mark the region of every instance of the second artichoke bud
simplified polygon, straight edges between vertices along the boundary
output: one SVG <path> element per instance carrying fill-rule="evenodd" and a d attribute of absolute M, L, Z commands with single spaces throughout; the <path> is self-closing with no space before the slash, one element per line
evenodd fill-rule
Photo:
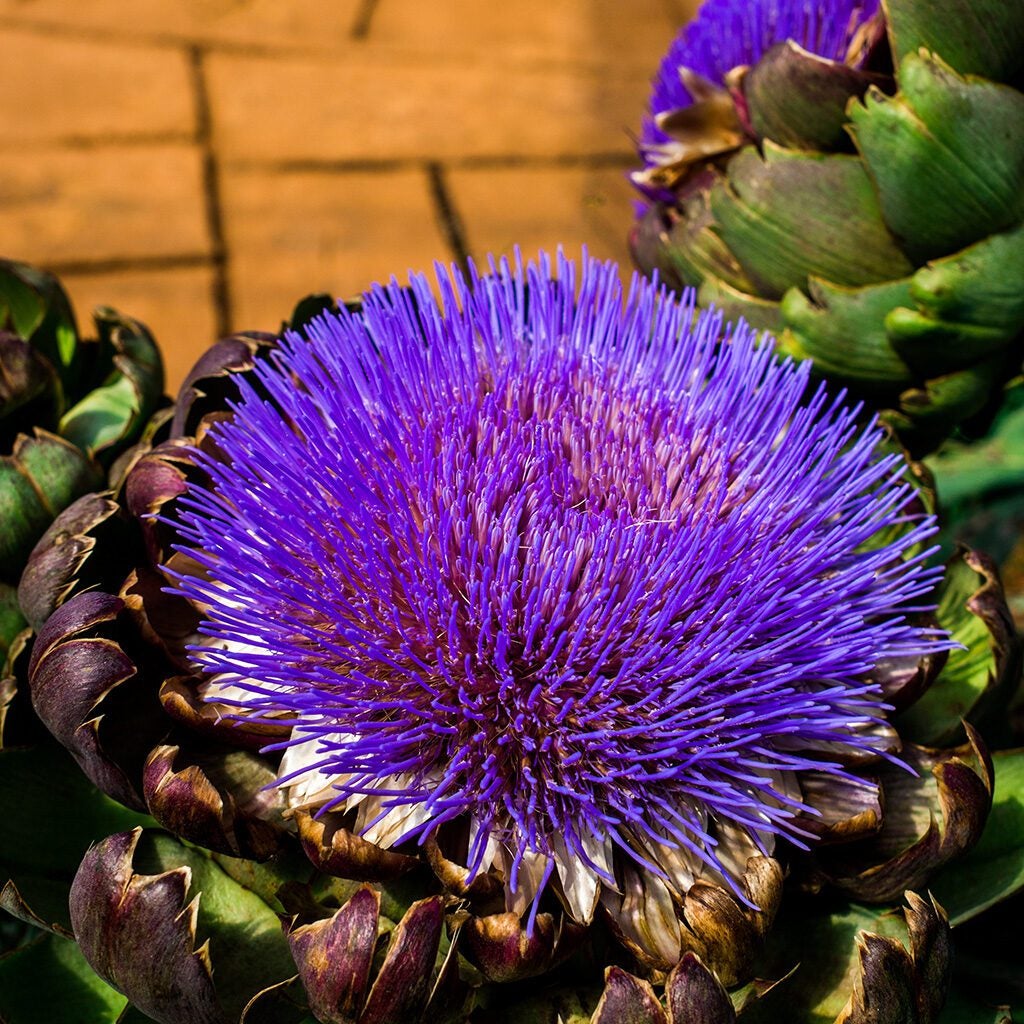
<path fill-rule="evenodd" d="M 1017 3 L 986 5 L 983 32 L 968 26 L 957 0 L 835 0 L 817 5 L 759 0 L 739 7 L 727 0 L 708 0 L 674 44 L 659 70 L 640 148 L 646 166 L 633 177 L 652 202 L 632 232 L 632 248 L 639 267 L 679 286 L 696 286 L 702 305 L 714 304 L 775 334 L 780 352 L 814 362 L 817 373 L 869 401 L 917 454 L 932 450 L 959 425 L 978 428 L 998 405 L 1003 384 L 1020 372 L 1024 347 L 1024 190 L 1024 101 L 1019 54 L 1024 43 L 1024 9 Z"/>

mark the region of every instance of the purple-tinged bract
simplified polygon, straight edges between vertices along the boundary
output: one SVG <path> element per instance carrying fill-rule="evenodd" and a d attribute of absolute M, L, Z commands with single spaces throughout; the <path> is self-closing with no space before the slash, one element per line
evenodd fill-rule
<path fill-rule="evenodd" d="M 733 68 L 754 64 L 774 45 L 791 39 L 815 56 L 842 62 L 858 30 L 879 11 L 878 0 L 706 0 L 695 17 L 674 40 L 662 61 L 653 83 L 648 117 L 642 126 L 641 147 L 649 164 L 657 163 L 656 148 L 670 139 L 657 126 L 654 119 L 657 115 L 689 106 L 693 99 L 680 77 L 680 69 L 686 69 L 718 86 L 723 85 L 725 77 Z"/>
<path fill-rule="evenodd" d="M 333 806 L 364 809 L 359 828 L 382 846 L 428 835 L 451 818 L 468 818 L 470 870 L 482 870 L 503 850 L 513 890 L 522 871 L 536 893 L 555 871 L 571 901 L 610 876 L 620 858 L 659 874 L 675 854 L 730 881 L 743 869 L 729 849 L 732 835 L 767 852 L 778 836 L 800 843 L 800 772 L 843 774 L 842 753 L 885 754 L 874 728 L 884 713 L 880 692 L 865 676 L 878 661 L 949 646 L 909 617 L 936 582 L 918 550 L 934 524 L 911 517 L 899 457 L 879 454 L 880 432 L 820 389 L 808 397 L 808 367 L 783 363 L 743 325 L 731 327 L 635 277 L 625 297 L 615 266 L 561 259 L 495 267 L 485 276 L 438 275 L 439 303 L 423 277 L 369 291 L 360 314 L 342 310 L 287 338 L 214 433 L 220 456 L 201 456 L 211 483 L 188 492 L 182 526 L 191 552 L 207 573 L 180 579 L 180 591 L 205 606 L 207 638 L 193 656 L 224 683 L 246 714 L 293 714 L 300 776 L 330 790 Z"/>

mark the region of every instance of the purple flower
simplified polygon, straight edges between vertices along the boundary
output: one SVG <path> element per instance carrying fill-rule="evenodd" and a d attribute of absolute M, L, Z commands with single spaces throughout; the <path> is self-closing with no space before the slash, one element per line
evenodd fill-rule
<path fill-rule="evenodd" d="M 361 310 L 319 318 L 304 337 L 291 333 L 214 432 L 217 456 L 200 456 L 210 483 L 189 489 L 181 527 L 202 572 L 179 579 L 180 590 L 207 610 L 195 658 L 244 715 L 292 715 L 295 730 L 281 770 L 294 804 L 355 809 L 357 830 L 382 847 L 426 838 L 456 818 L 467 826 L 470 871 L 501 870 L 511 905 L 525 909 L 555 875 L 574 918 L 587 921 L 622 866 L 679 882 L 705 875 L 734 885 L 751 852 L 770 852 L 778 839 L 804 845 L 802 776 L 849 781 L 844 755 L 886 755 L 880 689 L 867 675 L 877 662 L 949 646 L 910 616 L 937 580 L 920 547 L 935 525 L 911 515 L 899 457 L 880 454 L 881 431 L 821 389 L 808 394 L 808 367 L 779 362 L 746 325 L 729 326 L 635 277 L 625 298 L 616 267 L 585 260 L 580 269 L 564 257 L 439 277 L 440 303 L 423 277 L 370 290 Z"/>
<path fill-rule="evenodd" d="M 671 137 L 657 126 L 656 117 L 689 106 L 698 99 L 685 86 L 680 71 L 722 88 L 727 74 L 736 67 L 754 64 L 774 45 L 791 39 L 811 53 L 829 60 L 843 61 L 857 33 L 878 11 L 879 0 L 834 0 L 816 3 L 811 0 L 705 0 L 695 17 L 675 39 L 661 63 L 652 90 L 648 116 L 642 125 L 640 147 L 648 167 L 664 162 L 666 145 L 671 146 Z"/>

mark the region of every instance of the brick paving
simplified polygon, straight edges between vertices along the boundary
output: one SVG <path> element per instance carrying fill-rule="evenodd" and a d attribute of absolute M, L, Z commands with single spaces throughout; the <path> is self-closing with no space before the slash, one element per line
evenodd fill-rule
<path fill-rule="evenodd" d="M 350 296 L 372 282 L 455 258 L 563 245 L 629 263 L 625 242 L 633 198 L 623 174 L 633 163 L 631 133 L 639 122 L 654 65 L 697 0 L 437 0 L 5 0 L 0 0 L 0 47 L 6 72 L 0 126 L 7 156 L 0 166 L 0 231 L 4 255 L 44 265 L 63 275 L 82 321 L 95 304 L 114 305 L 150 324 L 165 351 L 172 390 L 196 356 L 218 335 L 237 328 L 275 329 L 301 295 L 320 290 Z"/>

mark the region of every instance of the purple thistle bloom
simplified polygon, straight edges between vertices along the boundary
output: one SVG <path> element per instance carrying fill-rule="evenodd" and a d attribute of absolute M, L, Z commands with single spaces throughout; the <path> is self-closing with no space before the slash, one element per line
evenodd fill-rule
<path fill-rule="evenodd" d="M 341 312 L 288 337 L 214 432 L 218 456 L 201 456 L 210 485 L 192 487 L 185 501 L 183 532 L 205 574 L 181 578 L 179 589 L 207 610 L 196 659 L 245 715 L 293 715 L 295 730 L 282 770 L 303 802 L 358 810 L 357 829 L 382 847 L 426 836 L 453 819 L 468 821 L 470 871 L 501 865 L 509 891 L 534 900 L 554 872 L 577 919 L 588 920 L 618 861 L 663 877 L 709 873 L 734 885 L 750 846 L 768 853 L 779 838 L 803 845 L 801 772 L 848 778 L 841 754 L 887 755 L 876 729 L 886 708 L 867 674 L 879 661 L 949 647 L 939 635 L 907 619 L 937 582 L 918 547 L 935 530 L 931 519 L 914 519 L 899 457 L 879 454 L 880 431 L 820 389 L 807 400 L 808 365 L 780 364 L 746 325 L 731 327 L 635 276 L 625 299 L 615 266 L 585 260 L 581 270 L 560 255 L 555 280 L 551 262 L 493 266 L 487 276 L 439 273 L 440 304 L 423 276 L 369 291 L 361 313 Z"/>
<path fill-rule="evenodd" d="M 686 69 L 718 86 L 723 86 L 727 73 L 737 67 L 756 63 L 774 45 L 791 39 L 811 53 L 826 59 L 842 61 L 859 29 L 878 12 L 879 0 L 833 0 L 815 3 L 811 0 L 705 0 L 694 18 L 673 41 L 654 78 L 648 116 L 642 126 L 640 147 L 648 166 L 659 163 L 660 148 L 671 139 L 655 124 L 657 115 L 689 106 L 694 100 L 681 79 L 680 68 Z"/>

